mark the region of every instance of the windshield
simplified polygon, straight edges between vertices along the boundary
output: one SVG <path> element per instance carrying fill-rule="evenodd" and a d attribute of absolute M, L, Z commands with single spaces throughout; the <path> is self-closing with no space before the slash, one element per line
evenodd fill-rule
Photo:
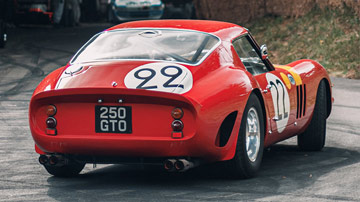
<path fill-rule="evenodd" d="M 106 31 L 95 36 L 75 55 L 71 63 L 81 63 L 102 60 L 117 60 L 121 59 L 130 60 L 156 60 L 182 62 L 185 63 L 196 64 L 208 55 L 216 46 L 219 42 L 218 38 L 212 35 L 206 33 L 182 30 L 158 29 L 131 29 L 127 30 Z"/>

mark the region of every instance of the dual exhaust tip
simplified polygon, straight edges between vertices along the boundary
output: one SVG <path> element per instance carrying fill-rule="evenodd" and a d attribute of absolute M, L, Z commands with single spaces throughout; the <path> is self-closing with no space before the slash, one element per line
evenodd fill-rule
<path fill-rule="evenodd" d="M 64 157 L 60 155 L 40 155 L 39 159 L 39 163 L 43 165 L 49 165 L 53 166 L 61 164 L 65 163 L 64 162 Z"/>
<path fill-rule="evenodd" d="M 179 172 L 184 172 L 196 166 L 197 165 L 196 162 L 189 161 L 185 159 L 168 159 L 164 161 L 163 165 L 165 170 L 172 172 L 176 171 Z M 39 159 L 39 163 L 43 165 L 52 165 L 50 166 L 62 165 L 65 163 L 65 159 L 63 156 L 59 155 L 40 155 Z"/>
<path fill-rule="evenodd" d="M 163 166 L 164 164 L 164 169 L 170 172 L 174 171 L 183 172 L 191 168 L 195 167 L 196 164 L 194 162 L 186 160 L 187 159 L 168 159 L 164 161 Z"/>

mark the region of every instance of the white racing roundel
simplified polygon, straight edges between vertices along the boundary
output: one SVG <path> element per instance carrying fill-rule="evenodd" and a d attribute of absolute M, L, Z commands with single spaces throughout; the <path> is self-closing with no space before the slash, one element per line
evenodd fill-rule
<path fill-rule="evenodd" d="M 269 73 L 265 75 L 269 86 L 271 86 L 270 89 L 271 94 L 274 107 L 275 117 L 273 117 L 273 119 L 276 123 L 277 129 L 280 134 L 285 128 L 287 126 L 290 114 L 290 101 L 287 89 L 283 82 L 276 76 L 273 74 Z"/>
<path fill-rule="evenodd" d="M 193 79 L 192 74 L 189 69 L 184 66 L 178 64 L 168 63 L 150 63 L 138 67 L 130 71 L 126 76 L 124 80 L 125 85 L 127 88 L 138 89 L 143 89 L 182 94 L 187 92 L 192 89 L 193 83 Z"/>

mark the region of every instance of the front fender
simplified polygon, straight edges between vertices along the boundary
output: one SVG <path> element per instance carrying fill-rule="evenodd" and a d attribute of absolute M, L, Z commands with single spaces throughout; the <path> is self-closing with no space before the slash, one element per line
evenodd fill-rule
<path fill-rule="evenodd" d="M 328 93 L 328 115 L 330 114 L 333 100 L 332 95 L 332 90 L 331 88 L 332 84 L 329 76 L 326 70 L 322 65 L 315 61 L 307 59 L 302 60 L 298 60 L 287 65 L 292 67 L 300 76 L 304 84 L 306 84 L 308 90 L 307 93 L 307 100 L 306 98 L 307 105 L 307 109 L 308 109 L 306 113 L 310 115 L 307 122 L 306 127 L 310 122 L 313 112 L 316 100 L 316 96 L 318 87 L 321 81 L 321 80 L 325 79 L 328 85 L 327 87 Z"/>

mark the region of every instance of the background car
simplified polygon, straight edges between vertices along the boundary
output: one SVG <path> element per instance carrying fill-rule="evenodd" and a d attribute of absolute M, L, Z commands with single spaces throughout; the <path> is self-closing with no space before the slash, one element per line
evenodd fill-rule
<path fill-rule="evenodd" d="M 15 24 L 33 24 L 31 23 L 40 24 L 48 24 L 52 22 L 53 10 L 52 12 L 51 0 L 36 0 L 38 1 L 30 0 L 14 0 L 13 7 L 14 5 L 14 18 L 13 20 Z"/>
<path fill-rule="evenodd" d="M 113 23 L 133 20 L 146 19 L 159 19 L 162 17 L 164 9 L 164 5 L 161 0 L 110 0 L 108 7 L 108 21 Z"/>
<path fill-rule="evenodd" d="M 47 76 L 34 91 L 29 108 L 29 122 L 36 150 L 40 154 L 39 162 L 44 165 L 49 173 L 56 176 L 70 176 L 78 174 L 86 163 L 134 163 L 162 165 L 165 170 L 172 172 L 182 172 L 199 165 L 219 161 L 226 165 L 224 172 L 238 178 L 248 178 L 256 175 L 260 167 L 264 148 L 288 138 L 298 135 L 298 144 L 301 149 L 309 151 L 319 151 L 325 146 L 326 120 L 330 113 L 332 105 L 331 82 L 325 69 L 317 62 L 310 60 L 299 60 L 286 65 L 273 65 L 267 57 L 267 49 L 265 45 L 259 46 L 246 28 L 231 23 L 212 21 L 190 20 L 159 20 L 157 21 L 140 21 L 125 23 L 110 28 L 94 36 L 83 46 L 67 65 L 56 70 Z"/>

